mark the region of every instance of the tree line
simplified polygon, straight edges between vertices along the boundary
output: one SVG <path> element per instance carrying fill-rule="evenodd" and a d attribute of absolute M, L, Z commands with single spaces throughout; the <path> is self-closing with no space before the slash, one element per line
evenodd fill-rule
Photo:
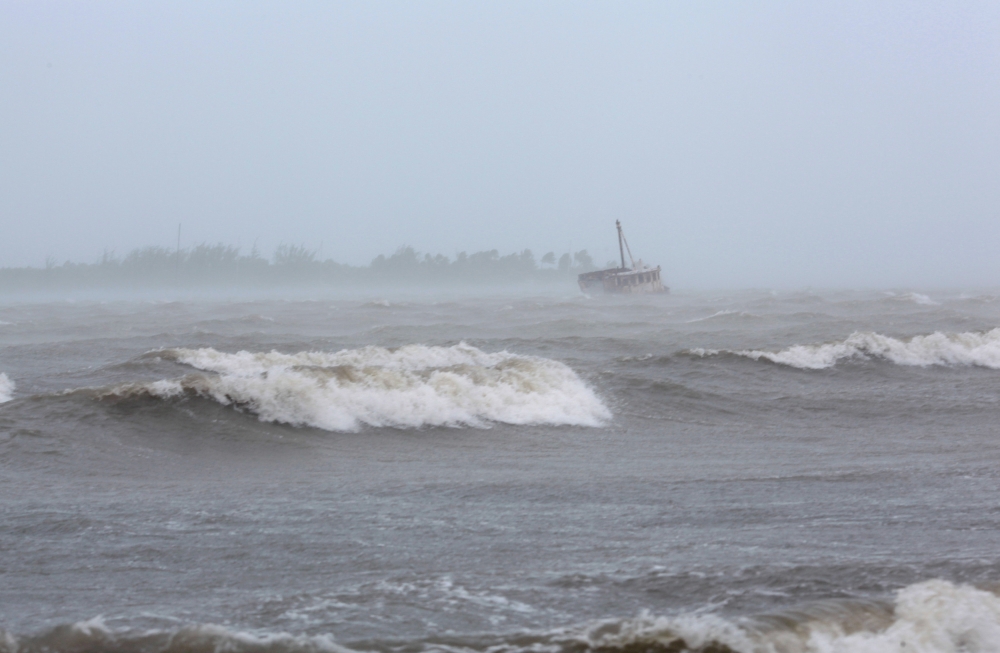
<path fill-rule="evenodd" d="M 389 256 L 379 255 L 367 266 L 354 266 L 319 257 L 317 252 L 301 245 L 279 245 L 268 260 L 255 248 L 244 254 L 238 246 L 202 244 L 191 248 L 175 250 L 162 247 L 146 247 L 133 250 L 121 258 L 107 251 L 94 263 L 65 262 L 57 265 L 50 257 L 44 267 L 0 268 L 0 290 L 26 290 L 50 288 L 167 286 L 280 285 L 289 283 L 342 284 L 388 283 L 405 284 L 433 282 L 472 283 L 492 282 L 555 281 L 597 268 L 586 250 L 560 255 L 550 251 L 537 260 L 530 249 L 501 256 L 496 249 L 471 253 L 462 252 L 451 258 L 441 254 L 418 253 L 413 247 L 401 247 Z"/>

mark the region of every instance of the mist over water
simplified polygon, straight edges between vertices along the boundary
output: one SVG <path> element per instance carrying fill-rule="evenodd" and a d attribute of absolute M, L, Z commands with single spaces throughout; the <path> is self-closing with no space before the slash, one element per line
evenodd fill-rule
<path fill-rule="evenodd" d="M 363 299 L 14 302 L 0 306 L 0 370 L 6 402 L 0 408 L 1 524 L 0 646 L 10 651 L 553 651 L 992 651 L 1000 628 L 995 502 L 999 451 L 995 439 L 998 296 L 990 293 L 833 291 L 690 293 L 632 298 L 588 297 L 568 289 L 557 292 L 371 296 Z"/>

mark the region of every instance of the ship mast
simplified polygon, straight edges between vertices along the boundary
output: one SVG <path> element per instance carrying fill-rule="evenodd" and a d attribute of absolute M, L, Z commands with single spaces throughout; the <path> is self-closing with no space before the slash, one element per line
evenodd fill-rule
<path fill-rule="evenodd" d="M 618 235 L 619 245 L 621 260 L 621 266 L 624 270 L 625 266 L 624 252 L 623 243 L 623 233 L 621 225 L 620 220 L 616 220 L 616 224 Z"/>
<path fill-rule="evenodd" d="M 626 249 L 628 249 L 630 260 L 632 264 L 631 270 L 635 268 L 635 263 L 630 250 L 624 236 L 620 221 L 621 220 L 616 220 L 616 225 L 618 233 L 621 262 L 621 268 L 626 270 L 624 254 Z"/>

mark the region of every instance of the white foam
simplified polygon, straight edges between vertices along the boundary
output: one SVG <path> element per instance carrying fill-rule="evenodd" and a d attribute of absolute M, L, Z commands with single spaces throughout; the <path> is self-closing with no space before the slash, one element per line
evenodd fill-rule
<path fill-rule="evenodd" d="M 520 613 L 534 613 L 539 611 L 531 605 L 509 598 L 498 593 L 470 590 L 455 583 L 449 576 L 439 579 L 411 582 L 398 582 L 383 580 L 365 588 L 366 592 L 371 592 L 396 597 L 413 597 L 426 606 L 434 605 L 436 609 L 452 610 L 455 605 L 466 603 L 497 611 L 506 611 Z"/>
<path fill-rule="evenodd" d="M 684 614 L 671 617 L 655 617 L 645 613 L 636 618 L 623 620 L 605 620 L 594 623 L 582 631 L 567 630 L 551 634 L 554 641 L 563 644 L 559 650 L 582 648 L 589 650 L 623 651 L 630 649 L 652 649 L 661 647 L 669 649 L 681 639 L 686 645 L 683 650 L 694 651 L 711 646 L 716 649 L 719 643 L 734 651 L 749 653 L 755 650 L 754 642 L 744 630 L 734 623 L 715 615 Z M 565 646 L 575 643 L 579 646 Z"/>
<path fill-rule="evenodd" d="M 752 619 L 728 619 L 712 613 L 692 613 L 659 617 L 644 613 L 629 619 L 607 619 L 549 631 L 525 648 L 521 642 L 509 641 L 493 650 L 551 651 L 580 650 L 624 651 L 657 649 L 694 651 L 729 650 L 740 653 L 994 653 L 1000 651 L 1000 597 L 985 590 L 941 580 L 930 580 L 903 588 L 896 593 L 892 610 L 881 611 L 878 619 L 863 619 L 865 607 L 846 604 L 839 610 L 802 608 L 782 619 L 765 621 L 764 628 Z M 151 648 L 169 653 L 197 650 L 269 653 L 355 653 L 327 635 L 235 631 L 215 624 L 192 624 L 173 630 L 130 631 L 109 629 L 102 616 L 72 625 L 68 637 L 56 629 L 32 642 L 31 650 L 81 650 Z M 454 603 L 470 603 L 493 610 L 534 612 L 534 608 L 492 594 L 467 591 L 446 579 L 426 585 L 379 583 L 379 591 L 434 601 L 435 608 L 444 609 Z M 0 651 L 16 652 L 19 641 L 0 629 Z"/>
<path fill-rule="evenodd" d="M 687 321 L 687 323 L 695 323 L 703 321 L 711 320 L 715 318 L 731 315 L 739 315 L 743 316 L 747 314 L 737 311 L 729 309 L 717 311 L 716 313 L 706 316 L 692 319 Z"/>
<path fill-rule="evenodd" d="M 222 626 L 211 624 L 183 627 L 171 635 L 168 651 L 190 651 L 201 650 L 224 651 L 279 651 L 283 652 L 300 651 L 307 653 L 354 653 L 352 650 L 337 644 L 333 637 L 327 634 L 313 635 L 297 635 L 286 633 L 257 633 L 231 630 Z"/>
<path fill-rule="evenodd" d="M 1000 596 L 966 585 L 957 585 L 941 580 L 933 580 L 907 587 L 899 591 L 896 598 L 895 621 L 885 629 L 878 632 L 861 631 L 849 634 L 836 633 L 825 629 L 812 629 L 805 651 L 819 653 L 874 653 L 906 651 L 910 653 L 967 653 L 1000 651 Z"/>
<path fill-rule="evenodd" d="M 666 647 L 684 642 L 684 650 L 697 651 L 707 649 L 718 650 L 720 644 L 737 653 L 771 652 L 800 653 L 983 653 L 1000 651 L 1000 596 L 966 585 L 958 585 L 942 580 L 931 580 L 906 587 L 896 593 L 894 608 L 886 620 L 869 621 L 859 629 L 848 608 L 846 612 L 834 613 L 818 611 L 810 618 L 808 608 L 798 615 L 782 621 L 782 627 L 761 629 L 746 620 L 731 621 L 712 614 L 691 614 L 668 617 L 652 617 L 646 614 L 634 619 L 601 621 L 577 631 L 569 630 L 552 634 L 555 642 L 578 642 L 588 649 L 625 650 L 657 644 Z"/>
<path fill-rule="evenodd" d="M 738 351 L 694 349 L 690 352 L 701 357 L 729 353 L 758 360 L 762 359 L 802 369 L 821 369 L 833 367 L 838 361 L 849 359 L 864 359 L 877 358 L 901 365 L 916 366 L 948 365 L 957 366 L 977 366 L 1000 370 L 1000 327 L 986 332 L 969 332 L 948 334 L 939 332 L 903 340 L 873 332 L 855 332 L 843 341 L 817 345 L 797 345 L 775 352 L 756 350 L 742 350 Z"/>
<path fill-rule="evenodd" d="M 99 616 L 90 620 L 75 623 L 70 628 L 71 637 L 43 636 L 40 642 L 42 650 L 141 650 L 154 643 L 155 649 L 167 653 L 179 653 L 189 651 L 252 651 L 258 653 L 287 653 L 299 651 L 303 653 L 356 653 L 338 644 L 330 634 L 299 635 L 282 632 L 266 632 L 258 633 L 234 630 L 215 624 L 196 624 L 182 627 L 174 631 L 150 630 L 140 632 L 125 630 L 113 630 L 105 624 L 103 617 Z M 16 651 L 17 641 L 13 640 L 11 651 Z"/>
<path fill-rule="evenodd" d="M 4 373 L 0 373 L 0 403 L 3 403 L 11 401 L 13 397 L 13 393 L 15 389 L 15 383 Z"/>
<path fill-rule="evenodd" d="M 912 301 L 917 304 L 924 305 L 939 305 L 939 302 L 934 301 L 927 295 L 914 292 L 911 292 L 904 296 Z"/>
<path fill-rule="evenodd" d="M 522 425 L 535 424 L 597 426 L 612 416 L 599 398 L 568 366 L 553 360 L 504 352 L 487 353 L 464 343 L 450 347 L 411 345 L 392 350 L 375 346 L 336 352 L 304 352 L 293 354 L 249 352 L 225 353 L 212 349 L 177 349 L 160 353 L 209 374 L 120 388 L 116 392 L 139 390 L 161 398 L 172 398 L 191 391 L 225 404 L 235 404 L 253 411 L 261 420 L 311 426 L 333 431 L 353 431 L 364 425 L 409 428 L 429 426 L 487 426 L 492 422 Z"/>
<path fill-rule="evenodd" d="M 940 305 L 940 303 L 931 299 L 928 295 L 914 292 L 910 292 L 902 294 L 901 295 L 891 291 L 885 291 L 883 294 L 888 297 L 893 298 L 899 298 L 896 300 L 906 300 L 921 305 Z"/>
<path fill-rule="evenodd" d="M 104 615 L 98 615 L 88 620 L 76 622 L 72 625 L 71 629 L 85 635 L 93 635 L 97 633 L 106 634 L 111 634 L 110 628 L 106 625 Z"/>

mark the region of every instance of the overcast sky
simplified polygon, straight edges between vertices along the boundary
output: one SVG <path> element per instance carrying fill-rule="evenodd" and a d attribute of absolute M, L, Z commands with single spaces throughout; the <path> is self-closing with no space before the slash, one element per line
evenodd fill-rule
<path fill-rule="evenodd" d="M 663 266 L 668 284 L 679 287 L 816 286 L 1000 286 L 1000 2 L 986 2 L 451 2 L 8 2 L 0 5 L 0 266 L 43 265 L 46 259 L 93 261 L 107 248 L 122 253 L 145 244 L 173 247 L 182 222 L 182 246 L 221 242 L 269 253 L 280 243 L 304 244 L 337 261 L 361 264 L 403 245 L 451 256 L 461 250 L 588 250 L 602 263 L 616 255 L 614 219 L 621 219 L 636 255 Z"/>

